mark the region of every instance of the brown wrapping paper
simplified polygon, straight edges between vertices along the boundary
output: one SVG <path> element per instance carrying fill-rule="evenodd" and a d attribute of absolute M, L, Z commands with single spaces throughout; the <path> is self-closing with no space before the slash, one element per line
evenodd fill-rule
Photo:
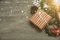
<path fill-rule="evenodd" d="M 40 9 L 38 9 L 36 13 L 30 18 L 30 21 L 41 29 L 43 29 L 49 21 L 50 21 L 52 17 L 50 16 L 45 12 Z"/>

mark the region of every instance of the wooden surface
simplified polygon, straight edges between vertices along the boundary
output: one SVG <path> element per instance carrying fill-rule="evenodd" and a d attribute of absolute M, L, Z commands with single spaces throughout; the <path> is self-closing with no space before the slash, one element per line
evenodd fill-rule
<path fill-rule="evenodd" d="M 44 29 L 41 33 L 39 29 L 29 22 L 29 19 L 32 15 L 30 11 L 31 11 L 30 8 L 31 10 L 31 6 L 33 6 L 32 0 L 0 0 L 0 40 L 56 40 L 56 38 L 55 37 L 51 37 L 47 35 L 44 31 Z M 59 37 L 58 39 L 60 40 Z"/>

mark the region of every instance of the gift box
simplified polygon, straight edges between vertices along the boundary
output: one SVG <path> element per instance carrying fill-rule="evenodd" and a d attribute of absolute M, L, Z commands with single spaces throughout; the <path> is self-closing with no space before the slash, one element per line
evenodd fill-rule
<path fill-rule="evenodd" d="M 52 17 L 42 10 L 40 9 L 37 10 L 37 11 L 30 19 L 31 22 L 41 29 L 42 29 L 48 24 L 46 23 L 50 23 L 49 22 L 52 18 Z"/>

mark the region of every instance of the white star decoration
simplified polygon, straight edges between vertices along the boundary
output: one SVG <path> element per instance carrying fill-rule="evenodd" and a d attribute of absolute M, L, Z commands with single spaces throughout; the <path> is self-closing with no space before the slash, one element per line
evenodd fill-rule
<path fill-rule="evenodd" d="M 34 0 L 33 3 L 35 6 L 39 7 L 41 5 L 39 4 L 41 0 Z"/>

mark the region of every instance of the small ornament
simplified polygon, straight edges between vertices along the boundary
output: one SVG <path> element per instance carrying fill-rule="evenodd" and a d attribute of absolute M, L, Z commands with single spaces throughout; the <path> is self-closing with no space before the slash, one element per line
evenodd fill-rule
<path fill-rule="evenodd" d="M 52 17 L 47 14 L 47 13 L 40 9 L 38 9 L 36 13 L 30 18 L 31 19 L 29 20 L 41 29 L 43 29 L 46 25 L 51 19 Z"/>
<path fill-rule="evenodd" d="M 41 0 L 33 0 L 33 4 L 38 7 L 41 5 L 39 4 Z"/>
<path fill-rule="evenodd" d="M 44 4 L 43 8 L 46 10 L 50 7 L 46 4 Z"/>

